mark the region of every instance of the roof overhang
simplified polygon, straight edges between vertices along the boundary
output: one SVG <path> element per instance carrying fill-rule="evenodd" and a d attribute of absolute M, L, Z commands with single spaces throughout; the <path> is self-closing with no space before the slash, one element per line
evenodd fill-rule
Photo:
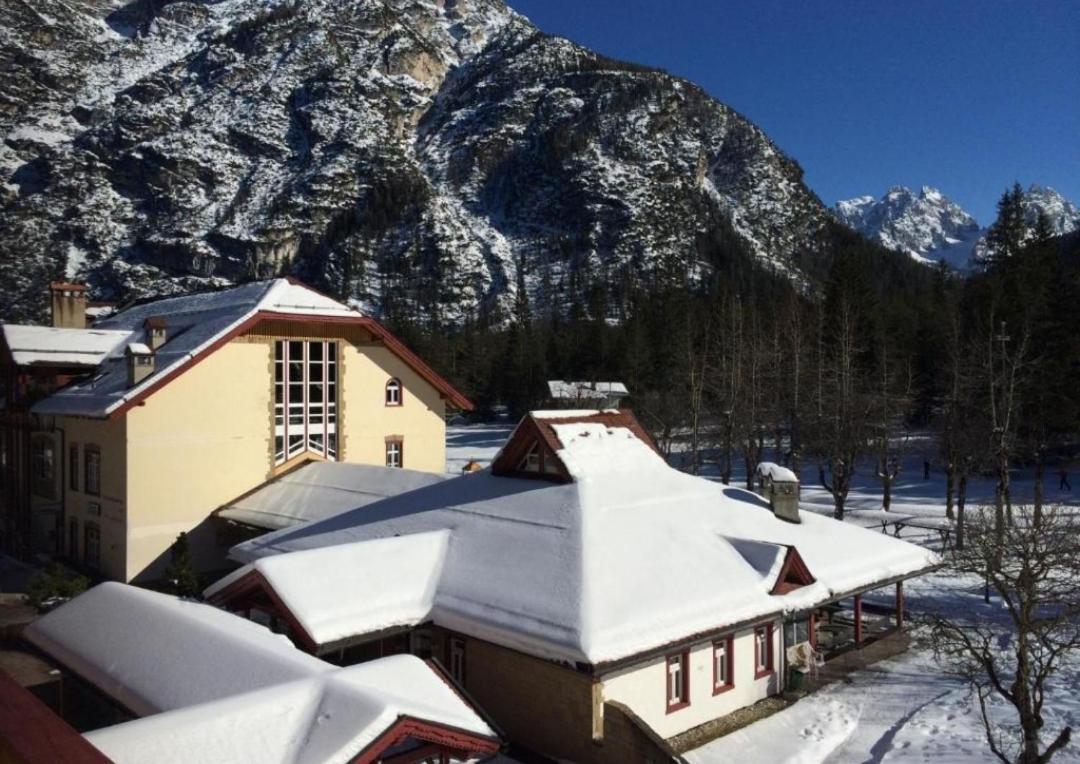
<path fill-rule="evenodd" d="M 188 358 L 148 380 L 146 385 L 135 389 L 130 396 L 126 396 L 108 410 L 104 418 L 112 420 L 121 416 L 135 406 L 143 405 L 146 399 L 156 392 L 237 337 L 268 321 L 282 321 L 300 323 L 343 324 L 362 327 L 368 331 L 437 390 L 444 399 L 457 408 L 468 411 L 475 409 L 473 403 L 409 349 L 391 332 L 374 318 L 358 315 L 327 315 L 278 311 L 257 310 L 206 346 L 190 354 Z"/>
<path fill-rule="evenodd" d="M 592 673 L 603 673 L 624 668 L 646 661 L 660 657 L 677 650 L 703 641 L 771 621 L 796 613 L 804 613 L 827 604 L 932 572 L 941 568 L 944 564 L 934 564 L 911 572 L 890 577 L 851 590 L 833 594 L 805 607 L 794 611 L 782 608 L 736 622 L 697 632 L 682 638 L 615 660 L 598 662 L 592 666 Z"/>

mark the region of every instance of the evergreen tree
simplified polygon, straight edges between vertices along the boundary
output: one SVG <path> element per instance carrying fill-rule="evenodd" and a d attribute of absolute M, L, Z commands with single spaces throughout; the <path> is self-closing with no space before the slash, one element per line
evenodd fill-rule
<path fill-rule="evenodd" d="M 1019 254 L 1028 235 L 1028 227 L 1025 220 L 1023 191 L 1019 183 L 1014 183 L 1012 189 L 1004 192 L 997 205 L 998 214 L 995 222 L 990 228 L 987 235 L 987 241 L 989 248 L 989 258 L 983 265 L 992 265 Z"/>
<path fill-rule="evenodd" d="M 166 571 L 166 579 L 172 592 L 178 596 L 191 598 L 198 597 L 201 591 L 198 580 L 193 568 L 189 544 L 186 533 L 181 532 L 170 548 L 171 561 Z"/>

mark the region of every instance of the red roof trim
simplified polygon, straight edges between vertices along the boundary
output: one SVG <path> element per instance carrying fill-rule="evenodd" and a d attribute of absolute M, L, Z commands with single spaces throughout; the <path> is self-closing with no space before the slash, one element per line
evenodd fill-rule
<path fill-rule="evenodd" d="M 275 610 L 275 614 L 288 623 L 301 649 L 313 655 L 317 653 L 319 645 L 300 623 L 262 574 L 258 571 L 253 569 L 206 599 L 209 604 L 228 609 L 246 609 L 243 598 L 249 597 L 256 592 L 262 592 L 269 598 Z"/>
<path fill-rule="evenodd" d="M 782 595 L 802 587 L 813 584 L 816 580 L 810 572 L 808 567 L 794 546 L 789 546 L 784 561 L 773 588 L 769 594 Z"/>
<path fill-rule="evenodd" d="M 265 321 L 278 320 L 302 323 L 336 323 L 357 325 L 369 330 L 388 347 L 458 408 L 469 411 L 474 410 L 474 405 L 448 382 L 425 363 L 388 330 L 375 320 L 364 316 L 326 316 L 315 314 L 299 314 L 269 311 L 259 311 L 216 340 L 209 346 L 156 380 L 140 393 L 125 401 L 107 416 L 111 420 L 118 418 L 134 407 L 142 404 L 147 398 L 237 337 Z"/>
<path fill-rule="evenodd" d="M 58 764 L 109 764 L 110 760 L 65 721 L 28 690 L 17 683 L 6 674 L 0 671 L 0 756 L 4 761 L 47 762 Z"/>
<path fill-rule="evenodd" d="M 497 753 L 502 746 L 499 740 L 450 726 L 406 716 L 402 716 L 381 735 L 371 743 L 352 760 L 352 764 L 372 764 L 380 759 L 386 750 L 408 738 L 412 738 L 447 748 L 468 758 L 476 758 Z"/>

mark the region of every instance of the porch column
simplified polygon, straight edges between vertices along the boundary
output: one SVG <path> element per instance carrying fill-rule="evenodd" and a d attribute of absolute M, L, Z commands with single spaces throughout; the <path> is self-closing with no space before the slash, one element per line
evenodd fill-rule
<path fill-rule="evenodd" d="M 863 639 L 862 610 L 862 595 L 857 593 L 854 597 L 854 639 L 857 646 L 861 646 Z"/>
<path fill-rule="evenodd" d="M 902 629 L 904 625 L 904 602 L 903 581 L 896 582 L 896 602 L 895 611 L 896 625 L 898 629 Z"/>
<path fill-rule="evenodd" d="M 808 639 L 812 648 L 816 650 L 817 646 L 816 627 L 816 612 L 811 612 L 808 617 Z"/>

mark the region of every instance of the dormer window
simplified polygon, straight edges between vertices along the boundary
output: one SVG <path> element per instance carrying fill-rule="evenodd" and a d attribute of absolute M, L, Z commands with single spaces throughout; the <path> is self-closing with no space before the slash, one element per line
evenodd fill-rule
<path fill-rule="evenodd" d="M 519 469 L 526 472 L 537 473 L 542 472 L 543 462 L 539 443 L 534 443 L 532 447 L 519 465 Z"/>
<path fill-rule="evenodd" d="M 402 386 L 400 381 L 396 378 L 392 378 L 386 383 L 385 392 L 385 406 L 402 406 Z"/>

